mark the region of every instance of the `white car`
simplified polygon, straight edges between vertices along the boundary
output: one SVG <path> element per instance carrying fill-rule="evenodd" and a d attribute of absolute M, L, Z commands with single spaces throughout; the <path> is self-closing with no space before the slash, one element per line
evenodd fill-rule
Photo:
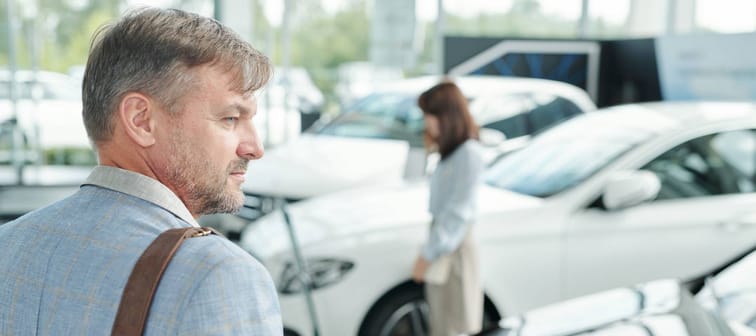
<path fill-rule="evenodd" d="M 245 218 L 254 219 L 268 212 L 273 198 L 298 200 L 359 186 L 420 176 L 426 172 L 426 157 L 422 139 L 424 127 L 423 118 L 416 101 L 419 94 L 440 81 L 438 77 L 427 76 L 392 82 L 356 102 L 350 109 L 331 120 L 319 122 L 302 135 L 267 151 L 265 158 L 250 164 L 243 189 L 248 196 L 247 207 L 239 214 Z M 585 91 L 565 83 L 540 79 L 475 76 L 455 78 L 456 82 L 471 101 L 470 111 L 484 130 L 481 135 L 491 147 L 491 153 L 514 150 L 527 142 L 529 136 L 575 115 L 595 110 L 595 106 Z"/>
<path fill-rule="evenodd" d="M 403 73 L 400 68 L 387 66 L 377 66 L 369 62 L 347 62 L 338 66 L 337 73 L 337 82 L 334 88 L 334 92 L 339 102 L 342 106 L 348 105 L 374 91 L 376 87 L 382 83 L 394 81 L 403 77 Z"/>
<path fill-rule="evenodd" d="M 691 279 L 664 279 L 610 290 L 576 298 L 536 309 L 521 315 L 507 317 L 489 331 L 485 332 L 480 336 L 536 336 L 540 335 L 603 336 L 638 335 L 679 336 L 756 336 L 756 285 L 753 280 L 756 276 L 756 246 L 706 273 Z"/>
<path fill-rule="evenodd" d="M 727 321 L 731 321 L 750 328 L 752 335 L 756 335 L 756 284 L 753 280 L 756 276 L 756 246 L 726 264 L 716 268 L 711 272 L 695 279 L 691 279 L 685 283 L 690 290 L 696 294 L 697 303 L 708 310 L 717 314 Z"/>
<path fill-rule="evenodd" d="M 77 81 L 65 74 L 45 71 L 34 72 L 25 70 L 15 72 L 16 103 L 14 108 L 10 90 L 10 71 L 0 71 L 0 138 L 1 142 L 10 144 L 12 135 L 10 129 L 16 126 L 22 135 L 21 140 L 17 140 L 25 150 L 25 160 L 46 164 L 94 164 L 94 156 L 82 120 L 81 88 Z M 11 155 L 9 148 L 0 145 L 0 163 L 9 163 Z M 32 150 L 38 150 L 46 156 L 41 160 Z M 16 119 L 15 126 L 13 122 L 14 110 Z"/>
<path fill-rule="evenodd" d="M 503 157 L 488 168 L 479 196 L 480 210 L 475 228 L 486 297 L 485 311 L 488 322 L 565 299 L 612 288 L 668 277 L 690 277 L 707 271 L 729 257 L 753 245 L 756 236 L 756 103 L 673 103 L 669 102 L 619 106 L 581 115 L 544 132 L 523 149 Z M 427 183 L 409 182 L 344 191 L 292 204 L 288 213 L 310 269 L 308 281 L 322 335 L 411 335 L 414 323 L 423 323 L 422 288 L 410 280 L 411 268 L 428 231 Z M 284 324 L 299 335 L 311 335 L 312 327 L 291 247 L 282 212 L 278 210 L 258 220 L 243 232 L 240 245 L 266 264 L 279 288 Z"/>
<path fill-rule="evenodd" d="M 522 315 L 507 318 L 500 323 L 498 330 L 483 333 L 481 336 L 621 336 L 637 335 L 669 336 L 753 336 L 755 331 L 735 321 L 730 322 L 719 316 L 714 312 L 708 311 L 695 301 L 689 291 L 674 279 L 665 279 L 611 290 L 569 300 L 537 309 Z"/>
<path fill-rule="evenodd" d="M 322 93 L 314 83 L 306 69 L 302 67 L 277 67 L 274 71 L 273 76 L 269 85 L 278 85 L 289 89 L 291 93 L 295 97 L 300 108 L 304 113 L 311 112 L 315 112 L 312 110 L 320 110 L 325 102 L 325 99 Z"/>
<path fill-rule="evenodd" d="M 293 140 L 300 136 L 301 132 L 301 123 L 300 102 L 292 91 L 287 92 L 287 88 L 281 85 L 273 83 L 269 83 L 257 93 L 257 110 L 254 121 L 259 137 L 267 147 L 274 147 Z"/>
<path fill-rule="evenodd" d="M 95 163 L 94 153 L 91 149 L 82 120 L 81 89 L 76 80 L 64 74 L 53 72 L 20 70 L 15 72 L 15 108 L 12 101 L 10 85 L 11 73 L 6 70 L 0 70 L 0 224 L 65 197 L 75 192 Z"/>

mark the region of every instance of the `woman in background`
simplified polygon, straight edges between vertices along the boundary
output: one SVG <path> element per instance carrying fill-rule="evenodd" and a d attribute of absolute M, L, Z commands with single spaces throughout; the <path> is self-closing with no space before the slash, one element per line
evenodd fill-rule
<path fill-rule="evenodd" d="M 421 94 L 417 102 L 423 112 L 426 128 L 426 145 L 430 151 L 437 151 L 440 155 L 440 161 L 431 178 L 429 210 L 432 216 L 429 235 L 413 268 L 413 280 L 425 283 L 425 292 L 429 307 L 430 336 L 440 336 L 478 333 L 481 329 L 483 316 L 483 293 L 480 281 L 477 252 L 472 234 L 472 229 L 477 210 L 476 192 L 484 166 L 478 138 L 478 129 L 469 112 L 466 98 L 458 87 L 452 82 L 442 82 Z"/>

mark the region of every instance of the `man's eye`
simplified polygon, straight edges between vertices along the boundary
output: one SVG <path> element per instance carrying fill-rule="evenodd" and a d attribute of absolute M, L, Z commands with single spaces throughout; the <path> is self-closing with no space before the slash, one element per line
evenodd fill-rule
<path fill-rule="evenodd" d="M 237 117 L 227 117 L 223 118 L 223 121 L 230 124 L 234 124 L 238 122 L 239 118 Z"/>

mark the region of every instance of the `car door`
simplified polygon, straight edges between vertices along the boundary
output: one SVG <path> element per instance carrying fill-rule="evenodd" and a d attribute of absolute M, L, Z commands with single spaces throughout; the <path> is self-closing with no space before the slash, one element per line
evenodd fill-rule
<path fill-rule="evenodd" d="M 565 294 L 570 297 L 608 288 L 666 277 L 690 277 L 708 270 L 752 245 L 756 238 L 756 135 L 753 130 L 737 130 L 707 134 L 682 142 L 638 168 L 653 172 L 659 177 L 661 184 L 660 192 L 655 200 L 625 209 L 609 211 L 603 208 L 599 200 L 587 208 L 575 213 L 569 224 L 565 254 Z"/>

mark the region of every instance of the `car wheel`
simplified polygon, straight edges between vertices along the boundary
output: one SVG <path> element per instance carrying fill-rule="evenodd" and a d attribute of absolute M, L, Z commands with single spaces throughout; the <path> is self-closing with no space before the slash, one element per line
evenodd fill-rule
<path fill-rule="evenodd" d="M 422 286 L 414 283 L 407 283 L 392 290 L 378 301 L 369 311 L 359 331 L 359 336 L 421 336 L 428 335 L 428 305 L 424 297 L 424 291 Z M 484 312 L 483 331 L 495 325 L 499 319 L 499 314 L 490 302 L 486 301 Z"/>

